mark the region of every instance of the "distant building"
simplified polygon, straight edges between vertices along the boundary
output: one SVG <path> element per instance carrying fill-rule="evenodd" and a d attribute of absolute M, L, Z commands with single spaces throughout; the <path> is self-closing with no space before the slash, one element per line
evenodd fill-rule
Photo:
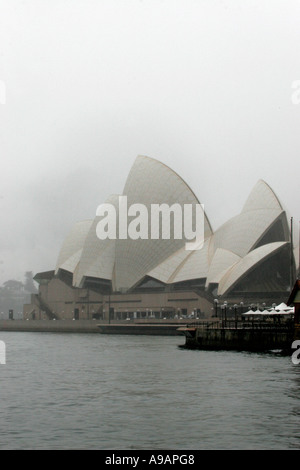
<path fill-rule="evenodd" d="M 24 303 L 30 301 L 31 292 L 36 292 L 33 285 L 33 290 L 28 289 L 29 286 L 27 282 L 24 284 L 20 281 L 11 279 L 4 282 L 2 286 L 0 286 L 0 319 L 6 319 L 11 318 L 18 319 L 22 318 L 23 312 L 23 307 Z"/>
<path fill-rule="evenodd" d="M 34 279 L 39 283 L 39 294 L 33 295 L 31 303 L 24 306 L 24 318 L 112 318 L 116 319 L 133 318 L 165 318 L 190 315 L 197 317 L 210 316 L 213 312 L 214 299 L 235 304 L 241 302 L 247 303 L 263 301 L 272 303 L 286 298 L 296 274 L 296 247 L 291 250 L 291 235 L 287 214 L 272 189 L 260 179 L 246 201 L 240 214 L 232 218 L 214 232 L 206 214 L 204 214 L 204 243 L 201 249 L 188 251 L 185 246 L 186 240 L 172 237 L 166 240 L 140 239 L 99 239 L 96 232 L 99 217 L 79 222 L 71 229 L 60 250 L 55 268 L 51 271 L 37 274 Z M 128 205 L 143 204 L 148 208 L 152 204 L 180 204 L 181 208 L 186 204 L 201 204 L 196 196 L 181 177 L 161 162 L 144 156 L 138 156 L 128 176 L 123 193 L 127 197 Z M 118 212 L 118 196 L 110 196 L 106 202 L 113 205 Z"/>

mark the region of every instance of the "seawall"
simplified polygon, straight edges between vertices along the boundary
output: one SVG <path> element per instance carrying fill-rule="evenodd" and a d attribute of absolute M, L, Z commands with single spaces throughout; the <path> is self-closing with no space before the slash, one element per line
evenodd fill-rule
<path fill-rule="evenodd" d="M 98 324 L 99 331 L 103 334 L 114 334 L 137 335 L 156 335 L 171 336 L 183 334 L 178 330 L 180 324 L 164 324 L 160 323 L 156 324 L 155 323 L 149 324 L 143 324 L 133 323 L 131 324 Z"/>
<path fill-rule="evenodd" d="M 76 333 L 99 333 L 99 329 L 97 327 L 97 321 L 93 320 L 25 320 L 0 320 L 0 331 L 31 332 L 59 332 L 63 333 L 67 332 Z"/>
<path fill-rule="evenodd" d="M 177 330 L 183 323 L 173 322 L 169 322 L 163 321 L 159 322 L 155 321 L 151 322 L 135 322 L 113 323 L 99 322 L 99 320 L 0 320 L 0 331 L 31 332 L 51 332 L 64 333 L 68 332 L 73 333 L 121 334 L 140 335 L 165 335 L 165 336 L 181 334 Z"/>

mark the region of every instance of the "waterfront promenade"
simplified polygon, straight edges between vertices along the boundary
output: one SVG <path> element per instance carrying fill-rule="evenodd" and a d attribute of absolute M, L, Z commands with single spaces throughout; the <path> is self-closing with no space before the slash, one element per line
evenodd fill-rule
<path fill-rule="evenodd" d="M 0 331 L 29 332 L 75 333 L 92 333 L 110 335 L 124 335 L 185 336 L 185 343 L 184 347 L 192 349 L 215 350 L 237 350 L 260 351 L 274 349 L 280 349 L 289 350 L 295 337 L 295 330 L 293 321 L 279 321 L 241 320 L 243 319 L 222 321 L 216 319 L 196 321 L 183 319 L 153 320 L 110 321 L 110 323 L 98 320 L 0 320 Z"/>
<path fill-rule="evenodd" d="M 0 320 L 0 331 L 23 331 L 34 332 L 89 333 L 128 334 L 174 335 L 181 334 L 176 330 L 181 326 L 186 326 L 187 319 L 177 320 L 173 319 L 163 320 L 140 320 L 120 321 L 120 320 L 108 322 L 103 320 L 18 320 L 10 320 Z"/>

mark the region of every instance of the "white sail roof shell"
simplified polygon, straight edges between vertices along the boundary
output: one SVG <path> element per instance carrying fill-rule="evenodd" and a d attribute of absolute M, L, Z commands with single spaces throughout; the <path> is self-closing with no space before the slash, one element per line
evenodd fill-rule
<path fill-rule="evenodd" d="M 206 277 L 209 265 L 209 254 L 208 256 L 209 239 L 207 239 L 201 249 L 193 251 L 188 251 L 183 247 L 149 272 L 148 275 L 167 284 L 186 281 L 186 280 L 204 278 Z"/>
<path fill-rule="evenodd" d="M 73 284 L 77 287 L 81 287 L 84 281 L 85 277 L 93 277 L 101 279 L 112 280 L 112 276 L 115 262 L 115 240 L 108 238 L 104 240 L 100 239 L 97 235 L 97 225 L 101 217 L 96 215 L 86 236 L 82 250 L 82 254 L 79 261 L 78 266 L 74 275 Z M 118 210 L 118 195 L 111 195 L 106 201 L 106 203 L 111 204 L 115 207 L 117 216 Z"/>
<path fill-rule="evenodd" d="M 69 272 L 74 274 L 76 271 L 76 269 L 81 258 L 82 253 L 82 249 L 80 249 L 69 257 L 65 262 L 60 265 L 58 269 L 61 269 Z"/>
<path fill-rule="evenodd" d="M 274 192 L 268 184 L 264 180 L 260 179 L 256 184 L 252 190 L 245 203 L 243 207 L 242 212 L 246 212 L 259 209 L 263 209 L 267 210 L 278 209 L 283 210 L 282 205 Z"/>
<path fill-rule="evenodd" d="M 214 248 L 216 249 L 221 248 L 232 252 L 241 257 L 245 256 L 248 252 L 252 250 L 259 240 L 266 232 L 278 217 L 285 213 L 279 209 L 257 209 L 252 211 L 244 212 L 226 222 L 221 228 L 216 231 L 213 237 L 214 239 Z"/>
<path fill-rule="evenodd" d="M 211 284 L 218 284 L 227 271 L 236 263 L 241 260 L 241 257 L 232 252 L 233 251 L 226 250 L 222 248 L 218 248 L 215 252 L 214 256 L 208 270 L 206 282 L 206 288 Z"/>
<path fill-rule="evenodd" d="M 209 238 L 204 244 L 204 245 L 201 249 L 193 251 L 181 264 L 174 273 L 170 280 L 174 283 L 183 282 L 189 280 L 206 278 L 209 266 Z"/>
<path fill-rule="evenodd" d="M 241 257 L 245 256 L 248 252 L 252 250 L 258 242 L 274 223 L 277 219 L 282 218 L 285 223 L 286 219 L 285 213 L 277 197 L 268 185 L 263 180 L 259 180 L 251 192 L 240 214 L 234 217 L 221 226 L 214 234 L 214 245 L 215 249 L 222 248 L 230 251 Z"/>
<path fill-rule="evenodd" d="M 184 204 L 200 204 L 197 198 L 193 192 L 180 176 L 168 167 L 157 160 L 143 156 L 138 156 L 128 176 L 123 193 L 127 198 L 128 206 L 137 203 L 142 204 L 147 207 L 149 215 L 151 212 L 151 204 L 166 204 L 170 207 L 174 204 L 180 204 L 182 208 Z M 133 240 L 128 237 L 126 240 L 118 239 L 116 245 L 116 251 L 115 280 L 117 289 L 127 289 L 133 286 L 153 269 L 176 252 L 185 246 L 186 240 L 170 238 L 170 239 L 141 239 Z M 209 236 L 212 232 L 208 219 L 205 215 L 205 225 L 204 225 L 205 237 Z"/>
<path fill-rule="evenodd" d="M 80 258 L 82 251 L 83 246 L 87 235 L 94 220 L 86 220 L 79 222 L 75 223 L 65 239 L 61 248 L 58 258 L 55 271 L 57 273 L 59 269 L 65 269 L 73 273 Z"/>
<path fill-rule="evenodd" d="M 223 295 L 231 290 L 235 284 L 264 259 L 279 250 L 289 242 L 290 236 L 286 213 L 274 192 L 264 181 L 260 180 L 252 190 L 240 214 L 230 219 L 213 233 L 206 214 L 204 214 L 204 246 L 199 250 L 187 251 L 185 239 L 154 240 L 150 238 L 134 240 L 130 239 L 100 240 L 96 232 L 99 217 L 75 224 L 65 240 L 59 253 L 55 273 L 61 268 L 73 274 L 73 286 L 82 287 L 86 278 L 98 278 L 112 281 L 114 290 L 127 290 L 134 287 L 148 275 L 166 284 L 177 283 L 197 279 L 205 279 L 207 288 L 212 284 L 218 284 L 218 294 Z M 123 193 L 127 198 L 127 205 L 143 204 L 151 214 L 151 204 L 166 204 L 170 207 L 174 204 L 200 204 L 198 199 L 186 183 L 170 168 L 158 161 L 144 156 L 139 156 L 135 161 L 126 181 Z M 281 226 L 281 237 L 275 242 L 269 243 L 272 227 L 276 227 Z M 118 215 L 118 196 L 112 195 L 106 202 L 113 204 Z"/>
<path fill-rule="evenodd" d="M 223 295 L 227 293 L 233 287 L 235 283 L 243 278 L 246 274 L 260 263 L 264 261 L 267 257 L 286 246 L 288 242 L 275 242 L 268 244 L 264 245 L 252 251 L 243 258 L 238 262 L 224 274 L 223 278 L 219 281 L 218 294 Z"/>
<path fill-rule="evenodd" d="M 161 263 L 160 263 L 153 269 L 148 272 L 148 276 L 152 277 L 164 283 L 168 284 L 174 273 L 177 269 L 187 258 L 187 257 L 191 255 L 191 252 L 187 250 L 183 247 L 169 257 Z"/>

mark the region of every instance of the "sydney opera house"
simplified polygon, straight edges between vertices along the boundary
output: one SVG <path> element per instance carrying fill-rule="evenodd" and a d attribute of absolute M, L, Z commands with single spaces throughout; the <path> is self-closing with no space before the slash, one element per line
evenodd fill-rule
<path fill-rule="evenodd" d="M 264 302 L 268 304 L 287 298 L 297 270 L 298 247 L 293 247 L 289 217 L 272 189 L 260 179 L 251 192 L 240 213 L 214 231 L 207 216 L 204 212 L 203 245 L 201 249 L 187 250 L 185 238 L 168 237 L 170 239 L 130 238 L 100 239 L 97 235 L 98 214 L 93 220 L 86 220 L 76 223 L 64 241 L 52 270 L 36 274 L 35 279 L 39 284 L 39 293 L 32 296 L 31 304 L 24 306 L 24 318 L 84 319 L 173 318 L 193 315 L 199 318 L 210 317 L 214 312 L 214 306 L 225 301 L 230 305 L 237 304 L 247 306 L 254 302 Z M 128 176 L 122 195 L 127 197 L 128 205 L 141 204 L 149 208 L 151 204 L 165 204 L 171 205 L 201 204 L 197 197 L 181 177 L 161 162 L 148 157 L 138 156 L 135 161 Z M 118 195 L 112 195 L 105 201 L 118 209 Z"/>

